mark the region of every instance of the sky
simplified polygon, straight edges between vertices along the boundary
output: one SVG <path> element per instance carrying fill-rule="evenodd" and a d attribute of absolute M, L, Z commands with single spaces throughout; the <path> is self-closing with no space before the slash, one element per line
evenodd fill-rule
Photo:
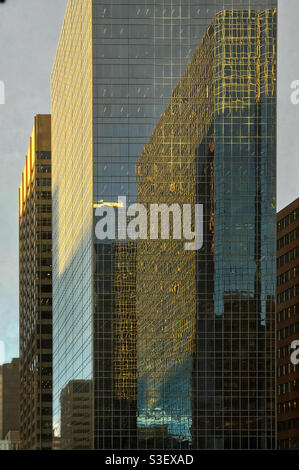
<path fill-rule="evenodd" d="M 5 362 L 10 361 L 12 357 L 18 357 L 18 191 L 25 162 L 26 155 L 33 126 L 33 119 L 36 114 L 50 113 L 50 76 L 67 2 L 67 0 L 6 0 L 5 4 L 0 3 L 0 80 L 5 84 L 5 104 L 0 105 L 0 263 L 0 341 L 4 342 L 5 350 Z"/>
<path fill-rule="evenodd" d="M 4 4 L 0 3 L 0 80 L 5 84 L 5 104 L 0 104 L 0 276 L 0 360 L 10 361 L 12 357 L 18 357 L 18 191 L 33 124 L 33 115 L 50 113 L 50 76 L 66 6 L 68 0 L 7 0 Z M 292 82 L 299 79 L 299 53 L 298 0 L 279 0 L 278 83 L 278 210 L 299 197 L 299 105 L 293 105 L 290 98 L 292 91 L 290 87 Z M 1 341 L 5 347 L 5 356 L 1 358 Z"/>

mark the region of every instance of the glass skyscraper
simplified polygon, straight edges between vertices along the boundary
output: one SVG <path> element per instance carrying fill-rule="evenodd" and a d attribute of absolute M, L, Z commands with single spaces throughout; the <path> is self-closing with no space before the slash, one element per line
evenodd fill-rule
<path fill-rule="evenodd" d="M 52 186 L 53 208 L 53 352 L 54 433 L 58 439 L 61 432 L 61 403 L 66 402 L 65 394 L 74 382 L 91 391 L 93 426 L 86 425 L 80 399 L 85 398 L 90 411 L 89 398 L 76 392 L 74 399 L 78 400 L 75 435 L 71 440 L 77 448 L 84 447 L 84 433 L 92 433 L 93 448 L 273 448 L 275 435 L 274 373 L 275 349 L 274 308 L 275 288 L 276 91 L 276 0 L 166 0 L 110 0 L 69 0 L 52 76 Z M 96 209 L 103 204 L 117 205 L 119 196 L 126 196 L 128 203 L 202 203 L 204 207 L 204 245 L 200 251 L 184 251 L 182 242 L 175 240 L 101 240 L 95 238 Z M 76 415 L 74 402 L 71 410 Z"/>

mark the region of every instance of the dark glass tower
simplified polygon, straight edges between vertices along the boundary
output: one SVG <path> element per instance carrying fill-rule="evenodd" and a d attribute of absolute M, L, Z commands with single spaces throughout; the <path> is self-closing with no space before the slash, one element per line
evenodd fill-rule
<path fill-rule="evenodd" d="M 142 434 L 141 445 L 150 448 L 172 447 L 254 449 L 275 448 L 275 235 L 276 157 L 276 9 L 260 11 L 244 9 L 220 11 L 213 19 L 191 60 L 183 77 L 173 91 L 170 101 L 142 152 L 138 165 L 138 198 L 141 203 L 193 204 L 200 203 L 204 205 L 203 248 L 197 252 L 184 251 L 184 242 L 175 240 L 138 242 L 137 257 L 137 360 L 139 428 Z"/>
<path fill-rule="evenodd" d="M 168 0 L 110 0 L 69 0 L 52 76 L 53 216 L 54 432 L 59 438 L 61 427 L 61 392 L 75 381 L 89 381 L 92 385 L 93 426 L 91 430 L 94 448 L 131 448 L 142 447 L 256 448 L 273 447 L 274 431 L 274 349 L 272 354 L 274 331 L 273 303 L 275 296 L 275 125 L 276 0 Z M 103 203 L 116 204 L 119 196 L 126 196 L 128 204 L 138 201 L 145 203 L 203 203 L 205 212 L 204 248 L 199 252 L 183 252 L 182 244 L 120 240 L 100 240 L 95 239 L 96 209 Z"/>
<path fill-rule="evenodd" d="M 51 115 L 37 115 L 34 119 L 34 123 L 25 165 L 19 190 L 19 319 L 20 353 L 19 365 L 20 371 L 20 427 L 21 449 L 26 450 L 51 450 L 52 446 L 52 208 L 51 185 Z"/>

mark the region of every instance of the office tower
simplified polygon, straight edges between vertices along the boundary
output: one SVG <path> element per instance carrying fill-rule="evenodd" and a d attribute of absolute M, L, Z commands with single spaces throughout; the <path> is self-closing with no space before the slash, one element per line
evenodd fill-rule
<path fill-rule="evenodd" d="M 52 226 L 51 169 L 51 115 L 37 115 L 34 119 L 34 124 L 19 191 L 19 319 L 20 341 L 20 431 L 22 449 L 41 450 L 51 449 L 52 445 L 52 251 Z"/>
<path fill-rule="evenodd" d="M 271 232 L 276 202 L 272 199 L 275 182 L 275 15 L 269 10 L 276 7 L 276 0 L 241 0 L 152 2 L 85 0 L 69 0 L 52 75 L 53 303 L 54 438 L 59 440 L 62 430 L 61 392 L 72 381 L 91 381 L 93 397 L 93 448 L 119 449 L 149 446 L 151 441 L 156 447 L 237 446 L 269 447 L 273 428 L 266 406 L 270 404 L 272 389 L 270 349 L 254 358 L 268 360 L 266 371 L 255 368 L 250 390 L 255 392 L 251 441 L 240 432 L 234 436 L 232 414 L 240 416 L 239 409 L 228 403 L 227 415 L 221 414 L 217 429 L 226 426 L 228 437 L 225 442 L 222 434 L 215 431 L 216 412 L 210 403 L 205 413 L 210 416 L 208 441 L 200 441 L 196 412 L 194 420 L 184 418 L 198 405 L 194 393 L 188 402 L 190 372 L 200 365 L 191 352 L 192 325 L 201 320 L 204 333 L 208 331 L 206 312 L 212 307 L 205 304 L 217 292 L 217 304 L 211 314 L 210 326 L 220 328 L 217 338 L 223 339 L 222 324 L 224 305 L 227 312 L 227 335 L 231 339 L 230 319 L 233 307 L 236 317 L 243 308 L 243 324 L 248 324 L 249 311 L 254 316 L 252 337 L 245 329 L 244 349 L 249 352 L 248 340 L 260 344 L 255 348 L 269 348 L 266 338 L 271 339 L 275 279 L 268 281 L 268 275 L 274 277 L 275 246 Z M 190 262 L 194 273 L 193 284 L 199 283 L 197 270 L 215 269 L 215 278 L 205 281 L 204 271 L 201 280 L 209 291 L 200 308 L 197 292 L 191 304 L 174 289 L 175 302 L 165 287 L 157 309 L 161 312 L 161 322 L 145 332 L 148 350 L 155 365 L 155 335 L 163 336 L 165 315 L 175 306 L 172 315 L 180 315 L 177 334 L 182 336 L 189 327 L 185 346 L 179 343 L 173 354 L 189 354 L 187 374 L 169 383 L 167 376 L 164 391 L 160 387 L 161 372 L 165 371 L 165 350 L 159 360 L 163 369 L 147 382 L 144 370 L 137 382 L 136 372 L 145 359 L 143 349 L 138 359 L 138 332 L 144 317 L 152 312 L 148 298 L 141 292 L 146 280 L 140 274 L 140 263 L 153 267 L 150 253 L 140 260 L 139 242 L 121 238 L 100 240 L 94 234 L 99 218 L 96 211 L 103 205 L 117 207 L 119 196 L 125 196 L 127 204 L 136 202 L 145 154 L 176 86 L 180 82 L 202 39 L 207 34 L 211 36 L 203 61 L 216 90 L 203 79 L 199 95 L 209 96 L 196 120 L 203 127 L 211 123 L 204 138 L 196 143 L 199 148 L 198 173 L 203 175 L 199 185 L 188 182 L 189 166 L 194 167 L 191 156 L 185 166 L 187 199 L 191 201 L 209 199 L 211 228 L 214 221 L 213 200 L 208 198 L 205 188 L 212 193 L 212 174 L 217 171 L 217 255 L 214 262 L 208 253 L 195 264 L 191 253 L 181 265 L 185 276 L 190 277 Z M 235 234 L 230 247 L 236 258 L 243 260 L 245 239 L 252 252 L 240 263 L 230 264 L 223 252 L 229 246 L 229 233 Z M 166 407 L 153 417 L 153 407 L 160 408 L 159 394 L 169 397 L 174 414 L 166 416 Z M 153 289 L 153 302 L 157 302 L 157 293 L 153 288 L 162 273 L 148 270 L 147 292 Z M 237 178 L 250 188 L 241 198 L 239 187 L 230 194 L 228 184 Z M 191 84 L 181 97 L 182 107 L 192 113 L 188 103 L 192 98 Z M 218 408 L 222 405 L 222 383 L 211 398 Z M 214 160 L 212 145 L 219 153 L 218 164 L 205 169 L 205 162 Z M 230 398 L 232 388 L 229 362 L 225 387 Z M 204 341 L 199 346 L 204 363 L 207 345 Z M 218 22 L 217 38 L 210 27 L 212 21 Z M 258 438 L 253 443 L 257 416 L 259 420 Z M 204 393 L 198 392 L 204 403 L 211 389 L 205 389 Z M 175 431 L 180 413 L 182 436 Z M 190 125 L 187 146 L 194 146 Z M 207 148 L 216 129 L 220 127 L 208 153 Z M 223 145 L 229 156 L 222 167 Z M 236 169 L 242 156 L 244 163 L 241 174 Z M 249 389 L 247 369 L 242 387 Z M 264 244 L 265 230 L 269 230 L 269 244 Z M 213 53 L 217 78 L 212 74 Z M 137 186 L 136 164 L 141 168 Z M 236 220 L 246 226 L 235 229 Z M 242 216 L 245 198 L 249 205 Z M 157 384 L 156 395 L 148 390 Z M 220 201 L 224 192 L 227 196 L 226 203 Z M 159 270 L 164 255 L 159 253 Z M 270 267 L 265 277 L 264 270 L 268 262 Z M 210 348 L 215 340 L 212 329 Z M 204 177 L 203 171 L 210 171 L 211 176 Z M 247 284 L 245 277 L 247 271 L 251 274 Z M 218 358 L 217 367 L 222 367 L 222 359 Z M 149 161 L 148 178 L 153 167 Z M 168 185 L 165 198 L 170 201 Z M 223 350 L 217 344 L 217 355 Z M 212 111 L 212 102 L 219 107 Z M 147 405 L 142 399 L 147 394 Z"/>
<path fill-rule="evenodd" d="M 299 366 L 291 361 L 291 355 L 294 351 L 291 347 L 293 341 L 298 341 L 299 325 L 299 198 L 298 198 L 280 211 L 277 216 L 277 350 L 278 354 L 277 365 L 277 403 L 278 407 L 277 430 L 278 449 L 299 449 Z"/>
<path fill-rule="evenodd" d="M 84 381 L 76 380 L 71 382 L 62 390 L 60 399 L 61 409 L 61 441 L 60 446 L 61 450 L 77 449 L 84 450 L 93 449 L 92 432 L 93 425 L 92 420 L 92 386 L 91 381 Z"/>
<path fill-rule="evenodd" d="M 20 414 L 20 382 L 19 363 L 19 359 L 13 358 L 11 362 L 0 366 L 0 440 L 6 439 L 6 435 L 11 431 L 19 431 L 20 426 L 20 422 L 19 418 Z"/>
<path fill-rule="evenodd" d="M 174 89 L 170 101 L 142 152 L 138 164 L 138 201 L 144 205 L 159 203 L 186 205 L 203 204 L 203 247 L 197 251 L 185 251 L 185 240 L 139 240 L 137 246 L 137 346 L 138 428 L 143 430 L 143 447 L 164 449 L 167 436 L 169 448 L 230 449 L 258 449 L 275 447 L 275 274 L 276 108 L 276 11 L 271 9 L 260 12 L 246 9 L 222 11 L 215 15 L 182 78 Z M 152 431 L 158 424 L 157 435 Z M 161 434 L 161 425 L 167 428 Z"/>

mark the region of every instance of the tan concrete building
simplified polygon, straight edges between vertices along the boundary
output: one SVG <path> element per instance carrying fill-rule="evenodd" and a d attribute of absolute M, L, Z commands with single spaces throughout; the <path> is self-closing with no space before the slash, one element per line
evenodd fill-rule
<path fill-rule="evenodd" d="M 11 430 L 19 430 L 20 387 L 19 363 L 19 359 L 13 358 L 11 362 L 0 366 L 0 440 L 4 440 L 6 438 L 6 434 Z"/>
<path fill-rule="evenodd" d="M 52 445 L 52 208 L 51 185 L 51 115 L 37 115 L 34 119 L 34 125 L 19 192 L 19 284 L 20 368 L 21 390 L 20 417 L 20 429 L 22 448 L 35 450 L 46 449 L 51 449 Z"/>

